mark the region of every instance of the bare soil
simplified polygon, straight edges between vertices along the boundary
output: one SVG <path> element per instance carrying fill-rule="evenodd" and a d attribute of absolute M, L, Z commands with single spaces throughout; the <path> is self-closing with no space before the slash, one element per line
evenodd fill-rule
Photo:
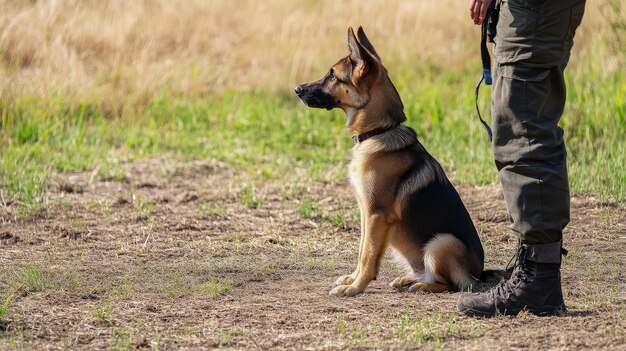
<path fill-rule="evenodd" d="M 219 162 L 180 162 L 168 159 L 153 159 L 130 164 L 125 181 L 98 181 L 90 172 L 58 175 L 50 185 L 50 205 L 45 210 L 19 218 L 8 208 L 0 210 L 0 307 L 11 296 L 5 316 L 0 317 L 0 349 L 283 349 L 526 349 L 565 350 L 592 349 L 625 350 L 626 310 L 626 205 L 580 195 L 572 198 L 572 220 L 565 233 L 565 245 L 570 251 L 563 264 L 563 286 L 569 313 L 560 317 L 537 317 L 529 314 L 488 319 L 470 319 L 457 313 L 455 303 L 459 293 L 417 294 L 393 291 L 387 284 L 403 272 L 387 257 L 380 275 L 362 295 L 352 298 L 340 298 L 327 295 L 336 276 L 351 273 L 356 260 L 359 233 L 356 208 L 346 181 L 324 182 L 297 182 L 269 180 L 246 185 L 246 176 Z M 498 185 L 483 187 L 457 186 L 479 230 L 485 248 L 487 269 L 503 269 L 514 253 L 516 240 L 509 230 L 506 211 Z M 263 202 L 247 201 L 245 190 Z"/>

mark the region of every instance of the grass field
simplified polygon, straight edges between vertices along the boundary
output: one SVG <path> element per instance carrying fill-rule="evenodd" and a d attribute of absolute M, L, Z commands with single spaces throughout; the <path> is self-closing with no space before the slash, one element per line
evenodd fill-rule
<path fill-rule="evenodd" d="M 130 5 L 122 1 L 95 2 L 59 1 L 4 1 L 0 24 L 0 110 L 2 115 L 0 176 L 3 203 L 17 203 L 11 209 L 36 208 L 46 205 L 46 184 L 51 173 L 91 169 L 97 178 L 122 178 L 126 161 L 163 153 L 188 159 L 212 158 L 239 165 L 252 176 L 275 178 L 296 165 L 320 180 L 342 176 L 349 140 L 342 127 L 344 118 L 338 111 L 331 114 L 301 108 L 291 92 L 296 83 L 316 79 L 339 57 L 346 54 L 346 25 L 363 24 L 377 45 L 404 100 L 409 121 L 427 147 L 440 158 L 455 179 L 467 184 L 489 184 L 495 180 L 488 143 L 472 108 L 473 88 L 479 71 L 478 30 L 471 25 L 462 6 L 453 1 L 424 4 L 405 2 L 356 6 L 311 1 L 247 3 L 190 1 L 179 6 L 167 1 L 140 2 Z M 568 106 L 562 123 L 567 136 L 573 190 L 622 200 L 626 198 L 625 146 L 626 96 L 624 47 L 626 40 L 623 5 L 615 0 L 590 3 L 584 23 L 578 31 L 568 79 Z M 271 18 L 282 18 L 274 25 L 264 24 Z M 481 105 L 488 108 L 486 92 Z"/>
<path fill-rule="evenodd" d="M 475 321 L 457 316 L 451 308 L 456 294 L 415 298 L 391 294 L 379 285 L 371 295 L 346 302 L 326 298 L 327 285 L 335 275 L 346 273 L 354 259 L 355 210 L 345 182 L 350 140 L 342 113 L 305 109 L 291 91 L 296 84 L 318 78 L 340 57 L 347 54 L 346 27 L 363 25 L 386 65 L 404 101 L 408 121 L 429 151 L 442 163 L 464 197 L 479 228 L 492 269 L 506 264 L 513 242 L 506 230 L 506 214 L 495 186 L 497 178 L 488 139 L 474 112 L 473 91 L 479 72 L 479 29 L 470 23 L 466 3 L 452 0 L 432 1 L 177 1 L 38 1 L 0 0 L 0 264 L 0 298 L 0 348 L 195 348 L 203 346 L 239 348 L 296 348 L 299 338 L 318 348 L 371 347 L 477 348 L 505 340 L 507 333 L 521 337 L 538 333 L 526 328 L 519 334 L 508 329 L 516 320 Z M 567 72 L 568 101 L 562 123 L 566 136 L 571 185 L 576 198 L 570 240 L 578 257 L 567 261 L 569 300 L 575 313 L 566 318 L 540 320 L 528 315 L 520 320 L 562 330 L 544 341 L 504 345 L 549 348 L 608 348 L 624 342 L 624 263 L 626 208 L 626 6 L 618 0 L 589 1 Z M 387 310 L 380 321 L 354 310 L 364 303 L 366 311 Z M 265 318 L 278 336 L 265 336 L 260 324 Z M 488 112 L 488 89 L 482 88 L 481 105 Z M 304 299 L 301 311 L 291 307 Z M 590 340 L 573 342 L 578 334 Z M 260 316 L 246 310 L 260 308 Z"/>

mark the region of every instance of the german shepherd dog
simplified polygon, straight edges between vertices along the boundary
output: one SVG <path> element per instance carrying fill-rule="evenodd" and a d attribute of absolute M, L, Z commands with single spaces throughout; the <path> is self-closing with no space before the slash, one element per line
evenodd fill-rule
<path fill-rule="evenodd" d="M 402 123 L 406 120 L 401 99 L 376 51 L 360 26 L 356 35 L 350 26 L 348 30 L 349 55 L 339 60 L 321 80 L 297 86 L 294 91 L 306 106 L 326 109 L 341 108 L 347 116 L 346 127 L 353 135 L 352 159 L 348 170 L 360 211 L 361 229 L 358 263 L 352 274 L 339 277 L 329 294 L 339 296 L 352 296 L 363 292 L 370 282 L 377 277 L 381 259 L 389 245 L 409 269 L 409 275 L 394 279 L 390 285 L 397 290 L 439 292 L 469 288 L 480 277 L 484 262 L 484 252 L 475 227 L 460 197 L 437 161 L 429 154 L 418 140 L 414 130 Z"/>

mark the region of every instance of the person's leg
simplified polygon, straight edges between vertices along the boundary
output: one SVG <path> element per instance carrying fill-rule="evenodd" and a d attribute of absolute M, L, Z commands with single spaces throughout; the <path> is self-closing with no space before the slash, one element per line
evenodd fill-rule
<path fill-rule="evenodd" d="M 555 314 L 565 310 L 560 286 L 560 260 L 562 231 L 569 221 L 569 191 L 563 131 L 558 125 L 564 107 L 566 94 L 563 72 L 568 59 L 574 32 L 582 18 L 584 4 L 555 9 L 552 3 L 538 4 L 527 1 L 509 1 L 502 4 L 495 51 L 497 61 L 492 94 L 492 112 L 494 127 L 493 151 L 508 210 L 512 221 L 511 228 L 521 241 L 517 265 L 510 279 L 486 293 L 461 295 L 457 304 L 461 311 L 470 315 L 492 315 L 498 313 L 515 314 L 524 309 L 537 313 Z"/>
<path fill-rule="evenodd" d="M 562 70 L 558 68 L 524 69 L 517 67 L 497 65 L 496 70 L 496 80 L 492 96 L 492 110 L 494 125 L 493 152 L 509 214 L 512 220 L 511 228 L 522 242 L 528 244 L 545 244 L 562 240 L 562 231 L 569 221 L 569 207 L 570 203 L 565 146 L 563 139 L 563 131 L 558 125 L 565 102 L 565 84 Z"/>
<path fill-rule="evenodd" d="M 584 1 L 575 0 L 548 1 L 544 0 L 503 0 L 496 40 L 495 54 L 497 63 L 495 69 L 496 80 L 492 94 L 492 113 L 494 124 L 493 152 L 508 210 L 512 220 L 511 228 L 522 242 L 528 244 L 546 244 L 562 240 L 562 231 L 569 221 L 569 188 L 563 131 L 558 125 L 565 105 L 566 89 L 563 72 L 568 61 L 573 43 L 574 32 L 580 23 L 584 12 Z"/>

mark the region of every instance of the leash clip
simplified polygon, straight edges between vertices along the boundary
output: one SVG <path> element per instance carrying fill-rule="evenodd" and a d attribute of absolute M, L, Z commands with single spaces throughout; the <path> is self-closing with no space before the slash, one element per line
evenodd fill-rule
<path fill-rule="evenodd" d="M 492 78 L 490 70 L 491 69 L 485 68 L 483 70 L 484 81 L 485 85 L 492 85 Z"/>

